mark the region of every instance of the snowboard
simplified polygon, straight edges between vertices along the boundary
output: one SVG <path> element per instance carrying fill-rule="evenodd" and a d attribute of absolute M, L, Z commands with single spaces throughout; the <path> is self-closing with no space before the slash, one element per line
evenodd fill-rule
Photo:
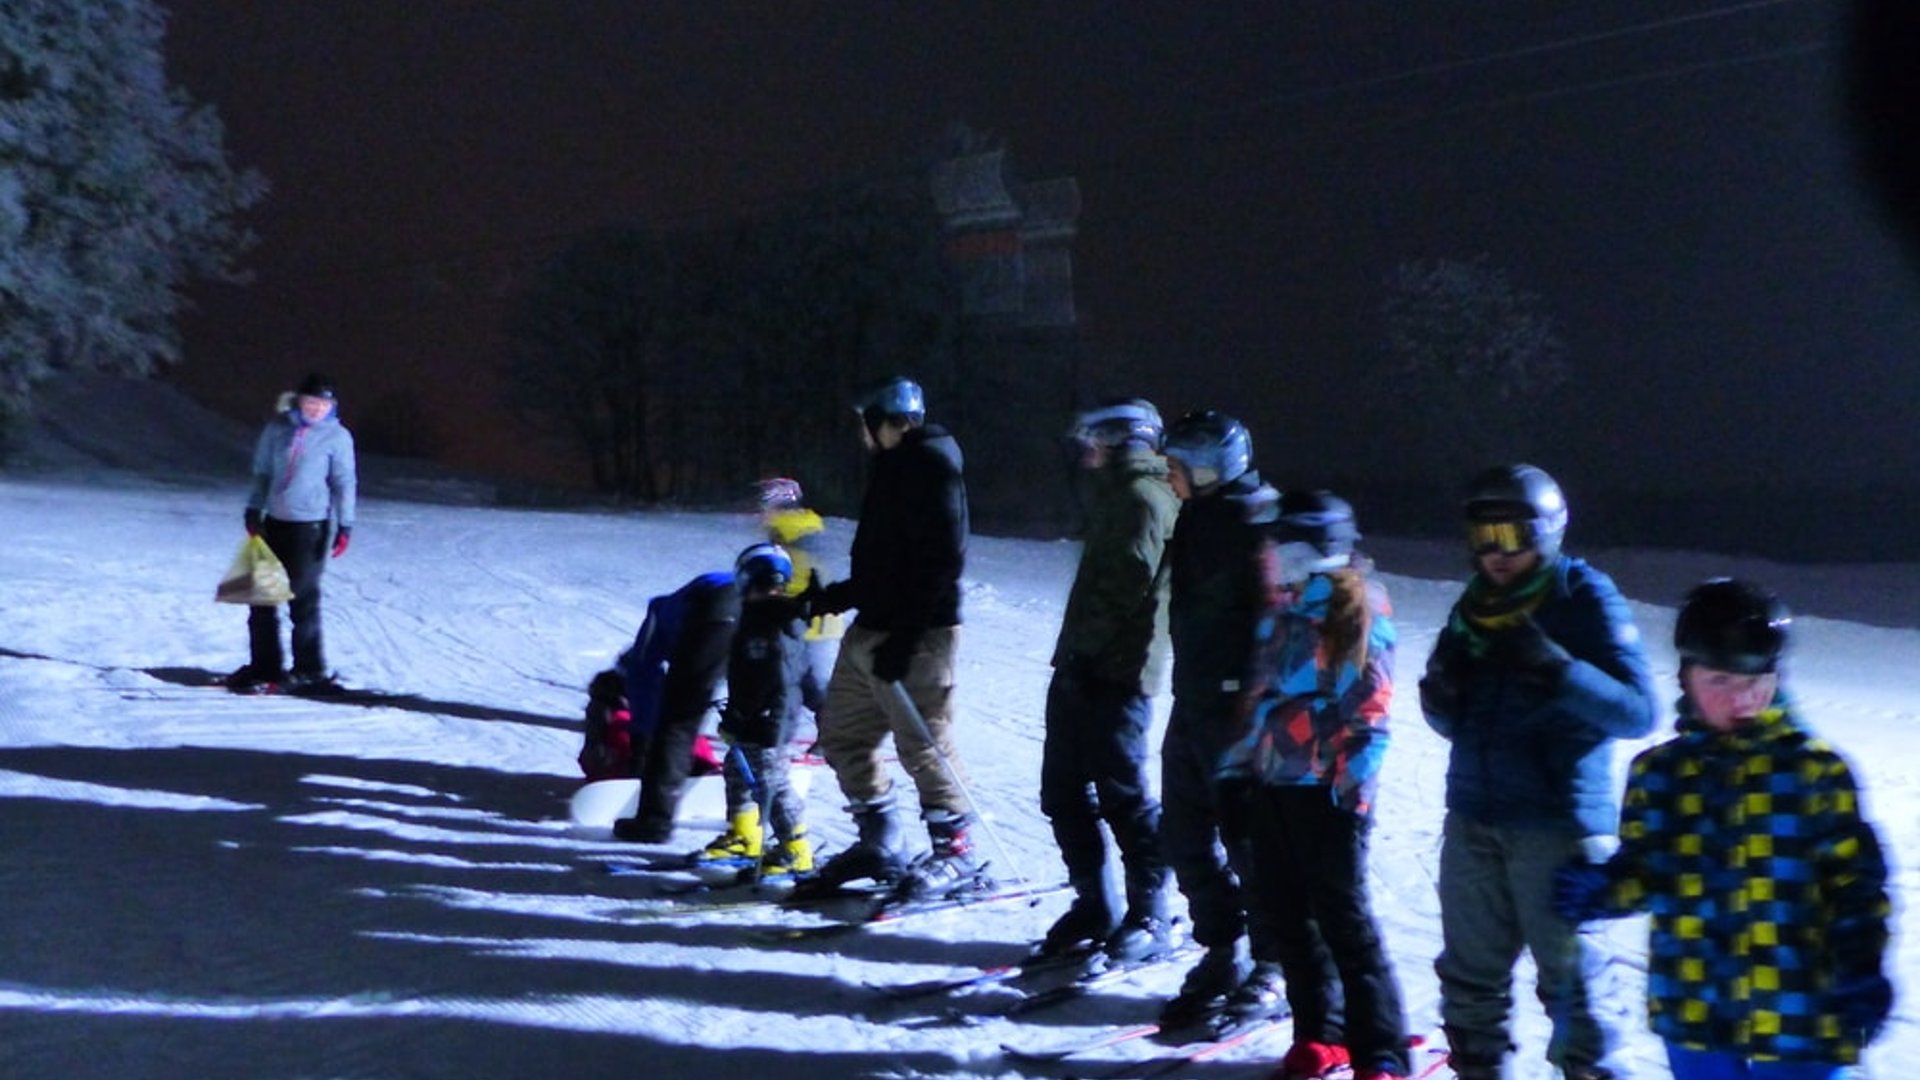
<path fill-rule="evenodd" d="M 640 782 L 637 778 L 616 778 L 585 783 L 570 797 L 569 818 L 573 825 L 592 828 L 610 828 L 615 820 L 631 816 L 639 810 Z M 719 772 L 689 779 L 685 787 L 676 820 L 678 824 L 703 823 L 717 827 L 726 827 L 727 813 L 724 779 Z M 822 766 L 796 760 L 788 770 L 789 785 L 799 798 L 806 799 L 815 774 Z"/>

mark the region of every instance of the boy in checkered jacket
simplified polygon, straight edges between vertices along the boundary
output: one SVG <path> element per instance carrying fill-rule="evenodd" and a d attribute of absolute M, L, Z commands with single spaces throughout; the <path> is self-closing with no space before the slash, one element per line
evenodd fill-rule
<path fill-rule="evenodd" d="M 1890 1014 L 1893 991 L 1880 966 L 1888 938 L 1887 868 L 1874 830 L 1863 815 L 1853 774 L 1833 747 L 1801 727 L 1780 684 L 1779 661 L 1787 643 L 1790 616 L 1774 595 L 1753 584 L 1722 578 L 1695 587 L 1679 615 L 1675 635 L 1684 693 L 1675 737 L 1640 754 L 1632 766 L 1624 801 L 1619 850 L 1606 864 L 1563 867 L 1555 879 L 1555 907 L 1575 921 L 1650 912 L 1648 995 L 1651 1028 L 1665 1041 L 1676 1080 L 1748 1077 L 1758 1080 L 1828 1080 L 1856 1061 Z"/>

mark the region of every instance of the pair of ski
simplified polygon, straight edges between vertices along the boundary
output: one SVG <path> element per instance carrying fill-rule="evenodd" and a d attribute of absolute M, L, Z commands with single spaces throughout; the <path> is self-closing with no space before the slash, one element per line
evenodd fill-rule
<path fill-rule="evenodd" d="M 1193 1036 L 1175 1044 L 1170 1055 L 1124 1062 L 1104 1073 L 1069 1073 L 1090 1080 L 1106 1077 L 1145 1078 L 1182 1075 L 1195 1065 L 1261 1039 L 1277 1031 L 1291 1030 L 1291 1017 L 1281 1015 L 1234 1021 L 1214 1018 L 1190 1028 Z M 1073 1057 L 1146 1039 L 1169 1041 L 1183 1032 L 1168 1032 L 1155 1022 L 1136 1026 L 1117 1028 L 1077 1041 L 1042 1050 L 1023 1049 L 1003 1044 L 1001 1050 L 1009 1060 L 1036 1065 L 1056 1065 Z M 1325 1080 L 1335 1080 L 1344 1073 L 1329 1074 Z"/>
<path fill-rule="evenodd" d="M 922 898 L 902 899 L 891 889 L 875 890 L 843 887 L 828 893 L 786 898 L 781 905 L 788 908 L 820 908 L 851 900 L 857 902 L 857 910 L 851 919 L 804 926 L 757 927 L 747 932 L 756 941 L 773 944 L 829 939 L 935 914 L 969 908 L 1021 902 L 1030 904 L 1069 888 L 1068 883 L 1061 881 L 1041 884 L 990 885 Z"/>

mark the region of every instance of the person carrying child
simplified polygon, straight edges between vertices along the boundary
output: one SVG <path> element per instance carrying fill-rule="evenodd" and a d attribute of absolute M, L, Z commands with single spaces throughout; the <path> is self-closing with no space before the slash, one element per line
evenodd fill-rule
<path fill-rule="evenodd" d="M 1782 682 L 1780 663 L 1789 643 L 1790 613 L 1771 592 L 1753 583 L 1718 577 L 1693 588 L 1679 614 L 1674 636 L 1683 693 L 1674 737 L 1639 754 L 1630 767 L 1616 853 L 1604 863 L 1566 865 L 1555 874 L 1553 907 L 1570 922 L 1650 912 L 1647 993 L 1651 1028 L 1665 1041 L 1675 1080 L 1832 1080 L 1854 1064 L 1890 1015 L 1894 994 L 1881 966 L 1889 935 L 1888 869 L 1875 830 L 1863 814 L 1853 773 L 1833 746 L 1804 728 Z"/>
<path fill-rule="evenodd" d="M 806 660 L 802 607 L 786 591 L 794 575 L 794 562 L 780 545 L 758 542 L 742 551 L 735 562 L 735 582 L 741 598 L 740 619 L 732 639 L 727 666 L 728 699 L 723 707 L 719 733 L 730 743 L 722 768 L 726 789 L 729 829 L 693 856 L 697 864 L 728 865 L 758 862 L 763 877 L 810 874 L 814 867 L 803 817 L 804 804 L 789 784 L 790 744 L 799 709 L 801 679 Z M 778 845 L 768 848 L 764 841 L 769 825 Z"/>

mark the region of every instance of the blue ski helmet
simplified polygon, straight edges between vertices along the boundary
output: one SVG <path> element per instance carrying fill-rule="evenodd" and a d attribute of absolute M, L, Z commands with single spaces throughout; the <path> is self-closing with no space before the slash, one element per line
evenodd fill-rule
<path fill-rule="evenodd" d="M 925 412 L 924 392 L 918 383 L 904 377 L 896 376 L 877 385 L 861 396 L 854 404 L 869 432 L 876 432 L 885 420 L 894 419 L 911 427 L 924 424 Z"/>
<path fill-rule="evenodd" d="M 1547 562 L 1557 558 L 1569 519 L 1568 508 L 1559 485 L 1547 472 L 1529 464 L 1518 463 L 1492 467 L 1479 473 L 1469 484 L 1462 504 L 1471 547 L 1476 554 L 1491 550 L 1518 551 L 1532 549 Z"/>
<path fill-rule="evenodd" d="M 793 578 L 793 563 L 787 552 L 777 544 L 762 542 L 747 547 L 737 557 L 734 570 L 735 583 L 743 592 L 758 589 L 775 591 L 784 590 Z"/>
<path fill-rule="evenodd" d="M 1238 478 L 1250 469 L 1252 461 L 1251 439 L 1245 427 L 1236 419 L 1213 410 L 1189 412 L 1166 431 L 1163 451 L 1167 457 L 1180 461 L 1187 468 L 1196 492 L 1205 492 Z"/>

